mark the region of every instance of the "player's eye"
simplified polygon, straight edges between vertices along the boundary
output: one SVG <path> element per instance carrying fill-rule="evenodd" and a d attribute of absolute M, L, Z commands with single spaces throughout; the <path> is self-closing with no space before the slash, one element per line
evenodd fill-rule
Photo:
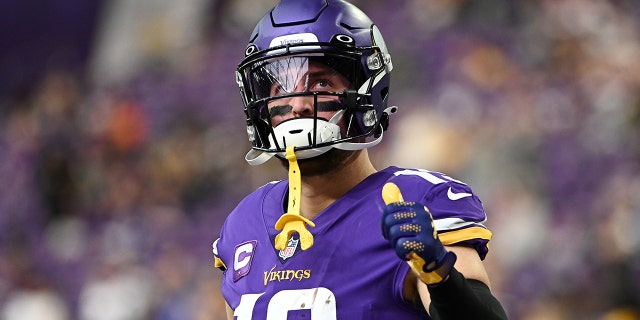
<path fill-rule="evenodd" d="M 318 86 L 321 87 L 329 87 L 331 86 L 331 82 L 327 80 L 326 80 L 322 79 L 324 80 L 319 80 L 317 83 Z"/>
<path fill-rule="evenodd" d="M 313 87 L 309 88 L 313 91 L 330 91 L 333 87 L 331 86 L 333 86 L 332 82 L 326 79 L 320 79 L 316 81 L 315 80 Z"/>

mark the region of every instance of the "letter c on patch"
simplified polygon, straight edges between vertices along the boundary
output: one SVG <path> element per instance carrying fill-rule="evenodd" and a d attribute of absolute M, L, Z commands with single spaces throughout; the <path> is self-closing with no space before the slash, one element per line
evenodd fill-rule
<path fill-rule="evenodd" d="M 234 282 L 238 280 L 248 274 L 250 270 L 252 260 L 257 242 L 256 240 L 252 240 L 238 245 L 235 249 L 234 260 Z"/>

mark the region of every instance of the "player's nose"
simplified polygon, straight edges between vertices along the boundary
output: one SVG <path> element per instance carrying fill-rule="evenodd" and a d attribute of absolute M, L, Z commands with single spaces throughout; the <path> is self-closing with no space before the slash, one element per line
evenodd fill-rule
<path fill-rule="evenodd" d="M 314 102 L 313 96 L 306 95 L 302 96 L 291 97 L 290 104 L 292 108 L 292 115 L 295 117 L 300 117 L 313 115 L 313 100 Z"/>

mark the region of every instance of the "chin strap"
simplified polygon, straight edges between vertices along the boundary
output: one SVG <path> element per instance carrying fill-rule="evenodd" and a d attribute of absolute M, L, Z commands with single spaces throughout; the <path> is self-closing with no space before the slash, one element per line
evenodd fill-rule
<path fill-rule="evenodd" d="M 285 250 L 288 240 L 295 231 L 300 235 L 301 248 L 305 250 L 311 247 L 314 241 L 313 236 L 308 230 L 305 223 L 312 227 L 316 226 L 311 220 L 307 219 L 300 214 L 301 182 L 301 175 L 294 150 L 294 146 L 289 146 L 286 150 L 286 158 L 289 162 L 289 189 L 288 208 L 287 212 L 280 217 L 275 226 L 276 230 L 283 230 L 275 237 L 275 248 L 278 250 Z"/>

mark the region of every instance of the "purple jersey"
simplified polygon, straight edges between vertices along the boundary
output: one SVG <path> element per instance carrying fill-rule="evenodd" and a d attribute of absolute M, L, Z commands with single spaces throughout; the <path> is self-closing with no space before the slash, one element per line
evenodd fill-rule
<path fill-rule="evenodd" d="M 370 176 L 328 207 L 313 219 L 315 227 L 309 229 L 314 237 L 314 245 L 307 250 L 301 250 L 299 241 L 293 236 L 284 250 L 274 249 L 274 238 L 280 232 L 273 226 L 286 209 L 288 186 L 287 180 L 267 184 L 246 197 L 227 218 L 219 238 L 213 245 L 217 265 L 224 263 L 225 269 L 222 285 L 222 292 L 228 304 L 234 309 L 237 320 L 258 319 L 295 319 L 302 318 L 312 320 L 339 319 L 426 319 L 426 313 L 405 302 L 402 296 L 403 281 L 410 269 L 407 263 L 399 259 L 381 232 L 381 213 L 385 205 L 381 196 L 381 189 L 387 181 L 396 182 L 406 201 L 417 201 L 426 204 L 432 214 L 442 242 L 446 245 L 462 243 L 475 247 L 482 259 L 486 254 L 491 233 L 482 225 L 486 217 L 480 201 L 466 184 L 435 172 L 391 167 Z"/>

